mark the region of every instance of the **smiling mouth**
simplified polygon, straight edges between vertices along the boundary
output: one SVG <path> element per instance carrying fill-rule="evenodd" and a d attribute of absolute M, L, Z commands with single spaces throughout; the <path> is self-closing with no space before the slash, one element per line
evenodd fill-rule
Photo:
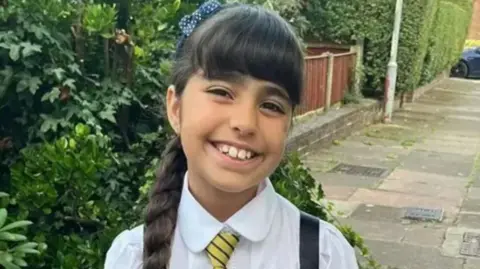
<path fill-rule="evenodd" d="M 211 142 L 212 145 L 221 153 L 233 159 L 242 161 L 246 161 L 251 160 L 259 156 L 259 154 L 253 151 L 247 149 L 239 148 L 238 148 L 234 146 L 223 143 L 219 143 Z"/>

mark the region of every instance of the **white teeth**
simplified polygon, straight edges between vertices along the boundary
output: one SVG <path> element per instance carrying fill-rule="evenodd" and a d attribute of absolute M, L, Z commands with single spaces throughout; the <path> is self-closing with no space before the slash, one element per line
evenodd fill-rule
<path fill-rule="evenodd" d="M 242 160 L 247 160 L 253 157 L 253 152 L 243 149 L 238 149 L 235 147 L 224 144 L 220 144 L 218 145 L 217 146 L 218 150 L 223 153 L 230 156 L 230 157 L 235 158 Z"/>
<path fill-rule="evenodd" d="M 238 157 L 237 156 L 238 150 L 234 147 L 230 147 L 228 153 L 228 155 L 234 158 Z"/>
<path fill-rule="evenodd" d="M 221 151 L 225 153 L 229 152 L 229 146 L 227 145 L 222 145 L 220 148 Z"/>
<path fill-rule="evenodd" d="M 240 159 L 244 160 L 246 158 L 246 154 L 247 154 L 245 150 L 241 149 L 243 150 L 241 150 L 238 152 L 238 156 L 236 156 Z"/>

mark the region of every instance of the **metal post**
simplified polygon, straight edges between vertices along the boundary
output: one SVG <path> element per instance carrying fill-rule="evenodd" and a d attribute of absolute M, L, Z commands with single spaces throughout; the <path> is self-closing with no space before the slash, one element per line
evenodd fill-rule
<path fill-rule="evenodd" d="M 325 95 L 325 105 L 324 109 L 325 111 L 329 110 L 329 109 L 331 105 L 331 99 L 333 83 L 334 59 L 334 54 L 328 52 L 328 62 L 327 81 L 327 87 Z"/>
<path fill-rule="evenodd" d="M 384 122 L 387 123 L 391 122 L 392 118 L 396 86 L 397 71 L 398 67 L 397 62 L 397 57 L 399 38 L 402 16 L 403 0 L 397 0 L 396 2 L 394 26 L 392 39 L 390 60 L 388 64 L 387 78 L 385 82 L 384 103 Z"/>

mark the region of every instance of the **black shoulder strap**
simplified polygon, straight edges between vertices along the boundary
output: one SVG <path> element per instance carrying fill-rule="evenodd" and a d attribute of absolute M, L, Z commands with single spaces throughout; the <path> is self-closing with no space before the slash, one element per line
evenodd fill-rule
<path fill-rule="evenodd" d="M 299 250 L 300 260 L 300 269 L 319 269 L 319 219 L 307 213 L 301 211 L 300 218 L 300 246 Z"/>

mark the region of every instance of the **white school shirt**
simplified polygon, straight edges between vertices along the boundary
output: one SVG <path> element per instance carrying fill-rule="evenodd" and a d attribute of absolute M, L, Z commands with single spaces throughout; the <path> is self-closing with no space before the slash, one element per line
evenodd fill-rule
<path fill-rule="evenodd" d="M 276 193 L 269 179 L 266 179 L 259 189 L 257 196 L 231 217 L 224 223 L 220 222 L 212 216 L 197 202 L 188 189 L 188 179 L 186 174 L 184 182 L 173 241 L 169 269 L 209 269 L 213 268 L 204 250 L 212 239 L 223 230 L 233 231 L 241 237 L 227 265 L 228 269 L 300 269 L 299 252 L 299 226 L 300 211 L 286 199 Z M 319 269 L 358 269 L 354 250 L 338 230 L 332 225 L 321 220 L 319 226 Z M 104 269 L 142 269 L 143 237 L 143 224 L 133 229 L 124 231 L 116 237 L 107 253 Z"/>

